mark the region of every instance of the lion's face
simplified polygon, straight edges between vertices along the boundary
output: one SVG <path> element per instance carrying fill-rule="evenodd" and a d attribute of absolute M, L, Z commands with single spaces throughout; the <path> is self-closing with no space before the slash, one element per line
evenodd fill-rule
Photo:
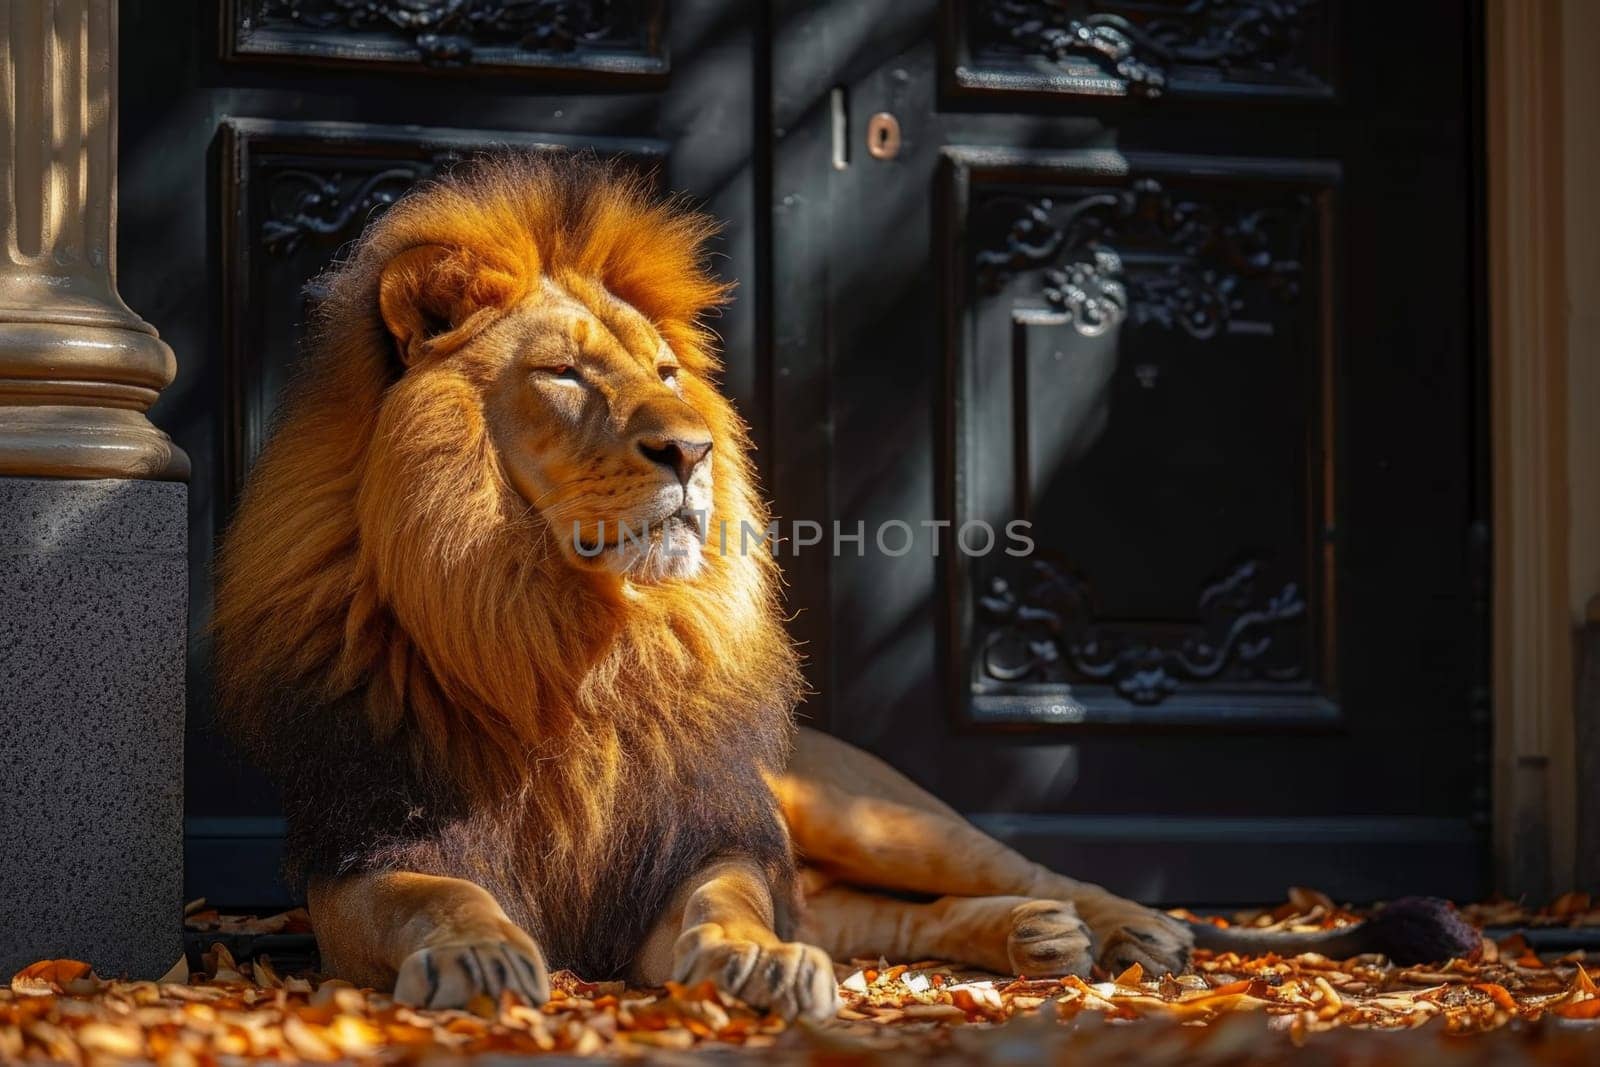
<path fill-rule="evenodd" d="M 645 583 L 692 576 L 699 572 L 712 503 L 715 442 L 710 426 L 717 421 L 705 407 L 723 402 L 709 382 L 693 378 L 652 323 L 633 307 L 587 279 L 545 280 L 513 306 L 477 317 L 447 293 L 408 293 L 411 308 L 418 308 L 431 359 L 412 366 L 407 374 L 458 373 L 478 390 L 490 438 L 509 484 L 544 520 L 558 548 L 574 567 L 600 570 Z M 408 319 L 389 323 L 405 355 Z M 452 272 L 429 271 L 422 285 L 447 284 Z"/>
<path fill-rule="evenodd" d="M 479 344 L 492 348 L 498 369 L 485 395 L 490 431 L 512 486 L 547 521 L 563 552 L 576 563 L 644 580 L 689 576 L 701 566 L 702 532 L 710 515 L 715 444 L 706 418 L 695 408 L 686 373 L 654 327 L 634 308 L 602 292 L 590 291 L 584 300 L 546 280 L 539 295 L 486 331 Z"/>

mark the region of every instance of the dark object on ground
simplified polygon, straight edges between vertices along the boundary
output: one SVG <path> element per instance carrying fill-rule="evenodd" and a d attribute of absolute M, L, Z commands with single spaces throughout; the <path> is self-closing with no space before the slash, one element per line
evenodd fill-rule
<path fill-rule="evenodd" d="M 1447 900 L 1430 897 L 1405 897 L 1388 904 L 1362 923 L 1311 932 L 1252 929 L 1248 927 L 1218 927 L 1203 923 L 1192 924 L 1197 947 L 1214 951 L 1253 954 L 1271 952 L 1286 956 L 1312 951 L 1337 960 L 1377 952 L 1402 965 L 1438 962 L 1453 958 L 1472 958 L 1481 946 L 1481 933 L 1464 919 Z"/>

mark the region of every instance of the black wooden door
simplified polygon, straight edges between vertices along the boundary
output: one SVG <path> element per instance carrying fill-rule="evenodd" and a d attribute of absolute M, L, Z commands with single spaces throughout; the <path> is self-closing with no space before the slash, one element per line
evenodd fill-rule
<path fill-rule="evenodd" d="M 653 168 L 727 221 L 720 268 L 741 287 L 718 327 L 728 352 L 726 385 L 755 429 L 761 466 L 782 518 L 821 523 L 824 543 L 784 556 L 797 632 L 811 656 L 812 720 L 882 755 L 1033 855 L 1152 899 L 1263 900 L 1300 881 L 1354 897 L 1479 889 L 1487 802 L 1482 427 L 1479 410 L 1475 11 L 1451 3 L 1375 6 L 1326 0 L 474 0 L 450 5 L 412 0 L 123 0 L 121 291 L 174 344 L 181 372 L 155 414 L 193 457 L 189 891 L 234 905 L 275 901 L 276 798 L 211 735 L 205 640 L 211 551 L 266 427 L 298 343 L 306 283 L 397 194 L 453 159 L 490 145 L 585 146 Z M 1028 521 L 1034 555 L 1006 556 L 1006 523 Z M 994 552 L 981 548 L 979 520 L 1000 532 Z"/>
<path fill-rule="evenodd" d="M 791 562 L 801 627 L 816 660 L 814 714 L 833 731 L 889 758 L 992 830 L 1040 858 L 1150 900 L 1269 900 L 1295 882 L 1358 898 L 1419 890 L 1471 895 L 1483 886 L 1488 768 L 1478 290 L 1475 12 L 1467 5 L 1163 0 L 919 0 L 891 4 L 781 3 L 775 38 L 775 489 L 780 507 L 866 525 L 869 543 Z M 890 557 L 870 534 L 898 520 L 938 522 L 913 552 Z M 1028 520 L 1035 554 L 984 553 L 985 533 Z"/>
<path fill-rule="evenodd" d="M 765 216 L 756 209 L 763 157 L 754 147 L 763 124 L 760 7 L 735 0 L 652 0 L 469 0 L 462 4 L 404 0 L 123 0 L 121 66 L 121 283 L 124 297 L 157 325 L 179 355 L 179 377 L 154 414 L 192 456 L 192 644 L 187 765 L 189 894 L 235 905 L 271 904 L 283 899 L 275 878 L 281 829 L 277 801 L 262 778 L 234 758 L 211 731 L 209 666 L 203 631 L 209 611 L 211 555 L 294 360 L 304 317 L 306 284 L 396 195 L 458 157 L 501 144 L 593 149 L 659 173 L 662 186 L 689 191 L 726 223 L 717 245 L 719 268 L 740 284 L 740 299 L 714 323 L 729 353 L 725 385 L 760 433 L 765 423 L 756 311 L 762 279 L 757 253 Z"/>

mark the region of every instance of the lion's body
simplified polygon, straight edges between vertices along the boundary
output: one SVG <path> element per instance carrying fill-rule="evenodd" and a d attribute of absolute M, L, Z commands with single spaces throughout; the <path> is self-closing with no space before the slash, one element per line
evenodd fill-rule
<path fill-rule="evenodd" d="M 285 709 L 280 754 L 296 766 L 279 775 L 289 827 L 287 850 L 292 866 L 310 878 L 361 871 L 402 870 L 470 880 L 489 891 L 511 920 L 540 943 L 552 964 L 599 980 L 624 976 L 653 923 L 681 883 L 718 856 L 739 850 L 758 856 L 778 898 L 781 933 L 791 930 L 795 892 L 787 861 L 789 845 L 765 784 L 743 739 L 733 735 L 717 759 L 668 771 L 644 764 L 625 746 L 618 757 L 630 767 L 624 794 L 604 824 L 569 842 L 559 830 L 560 806 L 545 802 L 538 779 L 493 805 L 434 770 L 395 739 L 378 740 L 358 709 L 308 704 L 302 712 Z M 552 788 L 583 788 L 563 775 Z"/>
<path fill-rule="evenodd" d="M 536 163 L 492 169 L 396 206 L 325 281 L 329 296 L 317 313 L 315 348 L 256 467 L 222 550 L 215 625 L 218 675 L 230 729 L 280 782 L 289 816 L 291 862 L 309 876 L 393 867 L 489 882 L 512 916 L 569 964 L 602 974 L 624 963 L 650 917 L 689 869 L 744 842 L 767 864 L 786 848 L 760 775 L 782 761 L 797 684 L 793 653 L 775 617 L 772 562 L 766 555 L 712 556 L 692 585 L 637 586 L 625 597 L 572 571 L 525 515 L 527 506 L 487 458 L 487 430 L 470 399 L 479 367 L 443 359 L 401 375 L 378 304 L 381 269 L 399 251 L 426 244 L 462 244 L 515 302 L 531 277 L 573 277 L 572 290 L 594 282 L 644 312 L 688 366 L 706 375 L 714 367 L 696 318 L 722 291 L 698 266 L 704 222 L 653 203 L 633 184 L 588 184 L 562 168 Z M 696 405 L 719 439 L 737 443 L 719 456 L 717 509 L 766 526 L 743 465 L 744 427 L 707 383 Z"/>
<path fill-rule="evenodd" d="M 825 758 L 782 777 L 799 689 L 795 655 L 780 625 L 774 564 L 763 543 L 748 550 L 678 552 L 691 509 L 736 530 L 766 528 L 766 513 L 753 487 L 745 429 L 712 381 L 717 367 L 699 319 L 725 292 L 700 263 L 707 223 L 606 170 L 528 158 L 503 160 L 405 199 L 369 228 L 348 260 L 326 275 L 311 356 L 255 469 L 221 552 L 214 631 L 224 725 L 280 783 L 288 816 L 291 865 L 310 880 L 314 918 L 332 968 L 358 980 L 393 983 L 431 1003 L 536 968 L 539 950 L 589 976 L 752 975 L 742 991 L 790 1012 L 825 1014 L 834 994 L 817 950 L 787 943 L 795 870 L 779 798 L 808 857 L 866 884 L 947 893 L 927 878 L 942 853 L 956 871 L 975 857 L 945 848 L 951 823 L 988 842 L 882 764 Z M 863 785 L 880 799 L 860 810 L 890 826 L 907 811 L 938 819 L 890 849 L 881 833 L 838 848 L 849 801 Z M 641 516 L 661 527 L 648 546 L 612 541 L 605 524 Z M 1005 857 L 982 884 L 1024 881 L 1039 870 L 991 842 Z M 901 887 L 883 861 L 924 868 Z M 461 983 L 438 985 L 445 957 Z"/>

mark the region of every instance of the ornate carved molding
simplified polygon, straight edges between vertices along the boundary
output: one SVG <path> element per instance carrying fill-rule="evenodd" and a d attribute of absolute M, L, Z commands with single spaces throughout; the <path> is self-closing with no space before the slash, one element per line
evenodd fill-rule
<path fill-rule="evenodd" d="M 334 172 L 322 173 L 300 168 L 279 171 L 267 179 L 267 208 L 261 221 L 260 240 L 265 250 L 274 255 L 290 255 L 312 236 L 340 243 L 356 237 L 368 222 L 392 204 L 424 174 L 418 167 L 393 167 L 371 174 Z"/>
<path fill-rule="evenodd" d="M 1305 675 L 1304 652 L 1285 632 L 1306 614 L 1306 603 L 1293 581 L 1275 589 L 1267 584 L 1260 561 L 1244 562 L 1201 592 L 1197 604 L 1198 623 L 1169 638 L 1156 637 L 1154 628 L 1107 624 L 1096 620 L 1093 594 L 1089 582 L 1049 559 L 1034 559 L 1025 588 L 1015 589 L 1003 578 L 992 578 L 988 593 L 978 599 L 979 626 L 988 628 L 979 643 L 978 661 L 986 677 L 999 682 L 1073 682 L 1110 684 L 1123 698 L 1140 705 L 1158 704 L 1187 685 L 1210 682 L 1231 674 L 1274 681 L 1289 681 Z"/>
<path fill-rule="evenodd" d="M 1258 207 L 1177 195 L 1152 178 L 1142 178 L 1121 190 L 1087 190 L 1079 198 L 1063 205 L 1052 198 L 1025 199 L 1006 194 L 979 205 L 978 212 L 999 215 L 998 238 L 974 254 L 979 290 L 995 294 L 1020 275 L 1033 274 L 1043 300 L 1064 314 L 1079 332 L 1093 337 L 1131 318 L 1133 325 L 1178 329 L 1201 341 L 1217 336 L 1246 305 L 1246 290 L 1289 302 L 1299 296 L 1301 231 L 1311 218 L 1310 200 L 1301 195 L 1291 207 Z"/>
<path fill-rule="evenodd" d="M 620 73 L 651 73 L 664 68 L 659 48 L 661 0 L 233 0 L 232 51 L 237 55 L 285 55 L 344 60 L 417 63 L 429 67 L 588 67 Z"/>
<path fill-rule="evenodd" d="M 1082 19 L 1071 17 L 1061 4 L 1045 0 L 1003 0 L 982 6 L 994 36 L 1062 64 L 1078 57 L 1088 59 L 1122 81 L 1128 94 L 1155 98 L 1164 92 L 1167 80 L 1165 71 L 1152 59 L 1153 45 L 1124 18 L 1109 14 L 1091 15 Z"/>
<path fill-rule="evenodd" d="M 115 284 L 116 60 L 116 8 L 113 0 L 38 0 L 6 7 L 12 16 L 0 38 L 0 86 L 10 104 L 0 127 L 0 172 L 5 183 L 0 212 L 5 239 L 0 246 L 0 474 L 97 478 L 104 477 L 187 478 L 188 458 L 144 415 L 177 370 L 173 354 L 154 329 L 123 303 Z"/>
<path fill-rule="evenodd" d="M 1162 96 L 1171 89 L 1178 71 L 1198 68 L 1212 72 L 1214 81 L 1273 82 L 1325 87 L 1319 65 L 1309 54 L 1325 0 L 1022 0 L 994 0 L 984 3 L 969 2 L 973 52 L 990 59 L 1011 54 L 1041 56 L 1075 77 L 1094 72 L 1113 85 L 1099 90 L 1149 98 Z"/>

